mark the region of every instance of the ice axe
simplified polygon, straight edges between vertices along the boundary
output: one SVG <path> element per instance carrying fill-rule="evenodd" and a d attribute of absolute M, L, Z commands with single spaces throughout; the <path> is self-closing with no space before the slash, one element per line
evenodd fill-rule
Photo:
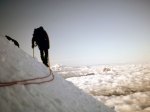
<path fill-rule="evenodd" d="M 33 59 L 34 57 L 34 46 L 33 48 Z"/>

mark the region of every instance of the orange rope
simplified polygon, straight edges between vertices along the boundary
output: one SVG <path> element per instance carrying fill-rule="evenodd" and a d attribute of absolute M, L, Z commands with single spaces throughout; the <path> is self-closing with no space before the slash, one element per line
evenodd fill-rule
<path fill-rule="evenodd" d="M 0 82 L 0 87 L 5 87 L 14 85 L 19 84 L 25 85 L 36 84 L 40 84 L 53 81 L 54 79 L 54 75 L 51 69 L 50 68 L 50 61 L 49 64 L 49 70 L 50 74 L 46 76 L 42 77 L 38 77 L 29 79 L 19 80 L 8 82 Z M 36 81 L 40 79 L 45 79 L 51 76 L 52 74 L 52 78 L 48 80 L 35 82 L 33 81 Z M 32 82 L 31 83 L 31 81 L 32 81 Z"/>
<path fill-rule="evenodd" d="M 19 80 L 8 82 L 0 82 L 0 85 L 3 84 L 1 85 L 6 84 L 10 84 L 22 82 L 30 81 L 39 79 L 43 79 L 49 77 L 50 75 L 49 73 L 49 75 L 42 77 L 38 77 L 30 79 Z"/>
<path fill-rule="evenodd" d="M 29 84 L 41 84 L 41 83 L 46 83 L 46 82 L 49 82 L 52 81 L 54 78 L 53 72 L 50 70 L 50 74 L 46 76 L 43 77 L 36 77 L 36 78 L 32 78 L 33 79 L 17 80 L 17 81 L 12 81 L 12 82 L 0 82 L 0 87 L 12 86 L 12 85 L 16 85 L 16 84 L 29 85 Z M 38 81 L 38 82 L 33 82 L 33 81 L 36 81 L 40 79 L 44 79 L 50 77 L 52 75 L 52 78 L 50 80 L 46 80 L 46 81 Z M 32 82 L 31 82 L 32 81 Z"/>

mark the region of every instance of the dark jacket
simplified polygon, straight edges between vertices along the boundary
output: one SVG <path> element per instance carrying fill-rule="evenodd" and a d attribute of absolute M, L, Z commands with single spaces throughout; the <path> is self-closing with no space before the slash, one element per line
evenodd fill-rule
<path fill-rule="evenodd" d="M 37 44 L 39 48 L 40 49 L 44 49 L 42 50 L 47 49 L 49 49 L 49 38 L 46 32 L 43 28 L 38 28 L 34 30 L 32 41 L 32 48 L 34 48 Z"/>

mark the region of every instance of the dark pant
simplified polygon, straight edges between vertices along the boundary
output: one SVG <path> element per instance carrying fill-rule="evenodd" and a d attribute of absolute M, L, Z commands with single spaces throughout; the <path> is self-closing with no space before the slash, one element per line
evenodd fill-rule
<path fill-rule="evenodd" d="M 48 49 L 40 49 L 40 52 L 41 58 L 44 64 L 48 67 Z"/>

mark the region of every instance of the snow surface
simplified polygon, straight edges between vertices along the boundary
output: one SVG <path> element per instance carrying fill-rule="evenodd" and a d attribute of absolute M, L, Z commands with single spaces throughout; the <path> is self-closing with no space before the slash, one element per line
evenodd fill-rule
<path fill-rule="evenodd" d="M 102 103 L 91 96 L 87 94 L 73 85 L 71 82 L 67 81 L 55 72 L 55 79 L 51 82 L 42 84 L 30 85 L 26 85 L 26 86 L 19 84 L 8 87 L 1 87 L 0 90 L 0 112 L 115 112 L 106 106 Z M 49 70 L 41 63 L 36 60 L 14 45 L 4 38 L 0 38 L 0 82 L 4 82 L 18 80 L 23 79 L 34 78 L 40 76 L 44 76 L 49 74 Z"/>
<path fill-rule="evenodd" d="M 78 67 L 58 66 L 54 66 L 55 71 L 60 74 L 69 81 L 73 82 L 76 86 L 83 90 L 87 93 L 93 96 L 98 99 L 98 100 L 103 102 L 108 106 L 112 108 L 118 112 L 150 112 L 150 64 L 148 63 L 146 64 L 134 64 L 114 65 L 107 65 L 87 66 Z"/>

